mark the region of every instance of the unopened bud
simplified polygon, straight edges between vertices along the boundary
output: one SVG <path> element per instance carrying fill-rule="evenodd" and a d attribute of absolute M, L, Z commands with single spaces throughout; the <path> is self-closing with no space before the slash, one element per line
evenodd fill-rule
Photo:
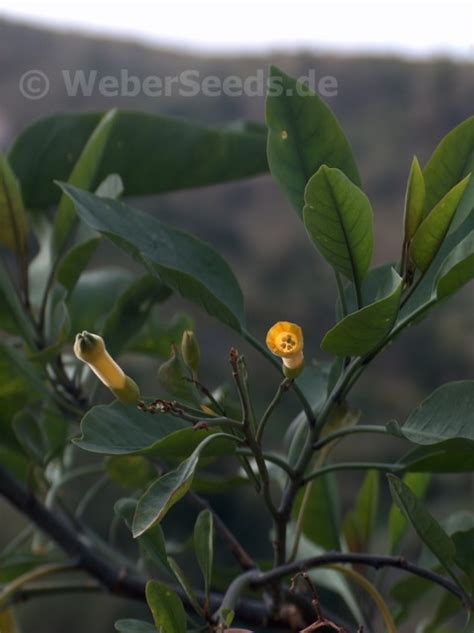
<path fill-rule="evenodd" d="M 196 375 L 199 366 L 200 358 L 200 348 L 195 333 L 191 330 L 184 330 L 181 343 L 181 351 L 183 359 L 187 367 L 192 371 L 193 375 Z"/>
<path fill-rule="evenodd" d="M 98 335 L 85 331 L 76 335 L 74 347 L 74 352 L 78 359 L 86 363 L 101 381 L 106 386 L 110 389 L 117 399 L 126 404 L 134 404 L 140 399 L 140 392 L 138 387 L 134 381 L 124 373 L 122 369 L 110 355 L 105 346 L 103 338 Z"/>

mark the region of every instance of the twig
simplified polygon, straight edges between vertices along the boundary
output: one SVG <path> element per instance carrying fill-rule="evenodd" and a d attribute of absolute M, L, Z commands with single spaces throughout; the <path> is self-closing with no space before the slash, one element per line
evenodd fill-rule
<path fill-rule="evenodd" d="M 320 468 L 309 474 L 303 478 L 303 484 L 310 482 L 327 473 L 332 472 L 350 470 L 366 470 L 368 469 L 394 473 L 403 471 L 406 466 L 402 464 L 390 463 L 352 462 L 342 462 L 327 465 L 327 466 Z"/>
<path fill-rule="evenodd" d="M 386 427 L 379 425 L 356 425 L 358 426 L 348 427 L 327 435 L 315 442 L 312 447 L 314 451 L 318 451 L 334 441 L 353 434 L 364 433 L 382 434 L 389 435 Z"/>
<path fill-rule="evenodd" d="M 282 397 L 288 390 L 291 386 L 292 380 L 285 378 L 280 384 L 276 393 L 263 415 L 258 425 L 256 435 L 256 440 L 260 445 L 261 443 L 266 424 L 274 410 L 280 401 Z"/>
<path fill-rule="evenodd" d="M 329 553 L 305 559 L 288 564 L 280 566 L 267 572 L 256 574 L 249 583 L 252 588 L 263 587 L 284 577 L 311 569 L 339 563 L 344 564 L 365 565 L 378 569 L 386 567 L 396 568 L 428 580 L 439 585 L 454 595 L 468 608 L 470 602 L 468 596 L 452 581 L 437 573 L 409 562 L 402 557 L 390 556 L 380 556 L 358 553 L 329 552 Z"/>
<path fill-rule="evenodd" d="M 267 451 L 263 451 L 262 454 L 265 460 L 278 466 L 288 474 L 290 478 L 294 478 L 295 474 L 292 468 L 285 460 L 285 459 L 273 453 Z M 253 456 L 251 449 L 241 448 L 236 449 L 237 454 L 248 456 Z"/>
<path fill-rule="evenodd" d="M 309 427 L 312 429 L 316 428 L 317 422 L 316 417 L 308 400 L 298 385 L 296 381 L 292 381 L 292 388 L 299 400 L 307 418 Z M 275 358 L 260 342 L 247 331 L 243 331 L 242 336 L 276 368 L 277 368 L 281 376 L 281 365 Z"/>
<path fill-rule="evenodd" d="M 237 561 L 243 570 L 246 571 L 258 567 L 251 557 L 224 522 L 211 506 L 209 502 L 194 492 L 190 491 L 187 495 L 193 503 L 201 509 L 205 509 L 211 512 L 213 516 L 215 529 L 226 543 Z"/>

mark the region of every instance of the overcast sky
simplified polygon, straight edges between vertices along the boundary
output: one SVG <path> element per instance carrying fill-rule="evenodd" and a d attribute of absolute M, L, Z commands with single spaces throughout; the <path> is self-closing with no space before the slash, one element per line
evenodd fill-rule
<path fill-rule="evenodd" d="M 118 35 L 153 43 L 178 46 L 203 51 L 260 51 L 280 47 L 291 49 L 306 47 L 346 51 L 397 52 L 407 55 L 428 56 L 434 54 L 445 54 L 474 60 L 474 0 L 457 0 L 441 2 L 401 0 L 396 1 L 371 0 L 366 2 L 301 0 L 282 2 L 258 0 L 194 2 L 147 0 L 130 0 L 123 2 L 116 0 L 84 0 L 80 2 L 37 0 L 0 0 L 0 15 L 58 27 L 67 26 L 90 32 Z"/>

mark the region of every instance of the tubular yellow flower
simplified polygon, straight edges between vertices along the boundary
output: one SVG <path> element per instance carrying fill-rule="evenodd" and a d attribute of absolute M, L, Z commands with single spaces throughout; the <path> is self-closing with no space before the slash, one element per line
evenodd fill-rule
<path fill-rule="evenodd" d="M 303 352 L 304 342 L 302 328 L 296 324 L 285 321 L 280 321 L 271 327 L 267 334 L 266 341 L 267 346 L 273 354 L 282 358 L 284 374 L 290 378 L 295 378 L 302 371 L 304 364 L 304 357 Z"/>
<path fill-rule="evenodd" d="M 138 401 L 140 394 L 138 387 L 134 381 L 124 373 L 122 369 L 110 355 L 105 346 L 103 338 L 98 335 L 85 331 L 77 334 L 74 345 L 74 352 L 77 358 L 86 363 L 104 385 L 108 387 L 120 401 L 126 404 L 133 404 Z"/>

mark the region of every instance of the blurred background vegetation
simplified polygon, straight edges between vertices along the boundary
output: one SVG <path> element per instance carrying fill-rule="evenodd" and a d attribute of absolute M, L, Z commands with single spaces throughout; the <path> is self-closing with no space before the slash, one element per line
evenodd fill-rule
<path fill-rule="evenodd" d="M 472 113 L 474 82 L 473 65 L 440 58 L 422 62 L 392 57 L 323 55 L 303 51 L 297 54 L 275 52 L 266 56 L 207 56 L 142 46 L 128 41 L 95 39 L 72 32 L 49 31 L 4 21 L 0 23 L 0 150 L 5 152 L 17 134 L 36 119 L 57 112 L 97 111 L 117 107 L 183 117 L 215 125 L 242 119 L 264 122 L 264 99 L 260 97 L 179 97 L 102 97 L 96 90 L 91 97 L 67 97 L 61 74 L 62 69 L 98 70 L 98 74 L 119 76 L 121 68 L 142 79 L 148 75 L 169 76 L 191 69 L 223 78 L 231 74 L 245 78 L 273 62 L 292 76 L 306 75 L 313 68 L 317 78 L 328 75 L 337 78 L 339 94 L 327 100 L 351 140 L 366 190 L 374 206 L 376 226 L 376 264 L 399 258 L 405 182 L 414 152 L 423 165 L 442 136 Z M 298 322 L 304 327 L 308 357 L 324 358 L 318 341 L 334 321 L 335 288 L 332 273 L 311 247 L 302 224 L 268 174 L 251 180 L 141 200 L 139 204 L 163 220 L 190 231 L 213 244 L 230 263 L 243 287 L 251 329 L 262 339 L 269 325 L 282 318 Z M 356 389 L 351 404 L 363 410 L 362 422 L 384 423 L 393 417 L 403 422 L 408 412 L 436 387 L 447 381 L 474 377 L 474 297 L 470 286 L 395 343 L 374 363 Z M 115 598 L 81 596 L 61 599 L 60 609 L 54 598 L 21 606 L 21 619 L 26 633 L 50 633 L 54 631 L 111 631 L 115 616 L 141 616 L 144 607 L 121 603 Z M 279 378 L 230 331 L 173 298 L 163 314 L 168 319 L 177 311 L 187 311 L 196 324 L 203 355 L 203 377 L 209 386 L 216 387 L 228 370 L 227 353 L 232 344 L 246 353 L 259 390 L 254 396 L 260 405 L 272 395 Z M 257 558 L 268 556 L 266 541 L 258 542 L 255 523 L 260 521 L 260 508 L 252 493 L 241 492 L 215 498 L 216 506 Z M 473 492 L 473 477 L 450 475 L 433 479 L 427 502 L 438 520 L 465 507 Z M 51 80 L 51 92 L 42 100 L 30 101 L 21 96 L 17 85 L 21 74 L 32 68 L 42 69 Z M 396 439 L 361 439 L 356 454 L 385 462 L 400 455 Z M 140 361 L 128 356 L 125 363 L 150 396 L 156 388 L 156 363 Z M 23 520 L 0 501 L 0 544 L 17 534 Z M 109 244 L 102 245 L 92 267 L 126 266 L 133 270 L 134 264 Z M 169 518 L 176 537 L 186 534 L 196 512 L 185 504 Z M 110 519 L 114 490 L 106 490 L 100 513 L 87 518 L 95 526 L 103 530 Z M 272 434 L 280 440 L 297 405 L 290 397 L 285 408 L 272 424 Z M 345 510 L 349 508 L 361 478 L 344 474 L 339 477 Z M 341 457 L 355 454 L 348 442 L 337 449 Z M 381 507 L 381 526 L 389 502 L 386 496 Z M 382 531 L 378 540 L 380 552 L 387 546 Z M 167 147 L 157 147 L 155 151 L 166 153 Z M 443 506 L 436 502 L 443 495 Z"/>

